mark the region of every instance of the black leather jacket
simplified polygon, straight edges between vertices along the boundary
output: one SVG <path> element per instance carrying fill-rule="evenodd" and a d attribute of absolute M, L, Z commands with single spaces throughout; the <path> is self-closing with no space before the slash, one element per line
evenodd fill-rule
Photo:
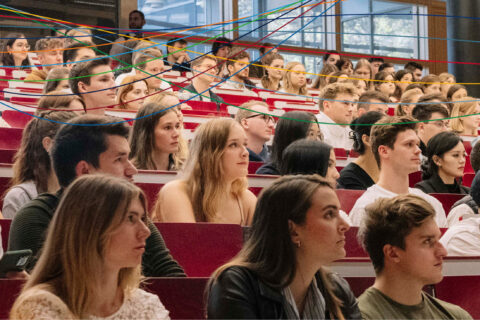
<path fill-rule="evenodd" d="M 213 284 L 210 289 L 208 301 L 207 311 L 209 319 L 287 319 L 283 306 L 284 297 L 279 289 L 272 288 L 264 283 L 252 272 L 244 267 L 235 266 L 225 270 Z M 334 288 L 335 295 L 344 303 L 341 309 L 345 319 L 361 319 L 361 314 L 359 310 L 357 301 L 347 282 L 336 273 L 330 273 L 329 276 Z M 319 273 L 315 277 L 319 288 L 323 287 Z M 329 319 L 331 314 L 327 311 L 324 319 Z"/>

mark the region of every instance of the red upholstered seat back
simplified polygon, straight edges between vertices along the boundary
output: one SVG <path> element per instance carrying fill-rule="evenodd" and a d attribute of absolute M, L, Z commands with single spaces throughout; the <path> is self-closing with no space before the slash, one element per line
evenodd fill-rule
<path fill-rule="evenodd" d="M 243 243 L 243 234 L 242 229 L 239 225 L 227 224 L 199 223 L 155 223 L 163 237 L 167 247 L 170 251 L 172 255 L 184 269 L 187 275 L 191 277 L 208 277 L 217 268 L 227 262 L 239 252 Z"/>
<path fill-rule="evenodd" d="M 7 252 L 8 244 L 8 240 L 11 222 L 11 220 L 9 219 L 0 219 L 1 235 L 2 247 L 5 253 L 6 250 Z M 1 320 L 1 316 L 0 318 Z"/>
<path fill-rule="evenodd" d="M 12 306 L 15 300 L 18 296 L 20 292 L 23 285 L 24 281 L 18 280 L 12 280 L 0 279 L 0 319 L 8 319 L 9 313 Z"/>
<path fill-rule="evenodd" d="M 436 297 L 440 299 L 460 306 L 470 313 L 471 316 L 475 319 L 480 319 L 480 305 L 479 301 L 480 283 L 480 276 L 476 275 L 477 276 L 450 276 L 446 277 L 439 283 L 435 285 Z"/>
<path fill-rule="evenodd" d="M 366 191 L 364 190 L 357 190 L 341 189 L 337 189 L 336 192 L 340 202 L 341 208 L 344 211 L 348 214 L 353 207 L 358 198 Z"/>

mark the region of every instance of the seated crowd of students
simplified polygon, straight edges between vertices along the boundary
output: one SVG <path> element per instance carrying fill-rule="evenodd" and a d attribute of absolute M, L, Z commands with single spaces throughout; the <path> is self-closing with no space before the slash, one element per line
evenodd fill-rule
<path fill-rule="evenodd" d="M 411 61 L 400 71 L 380 58 L 360 59 L 356 64 L 334 51 L 325 54 L 322 72 L 311 87 L 306 78 L 308 66 L 296 61 L 287 62 L 271 43 L 260 47 L 261 59 L 252 66 L 249 54 L 226 38 L 218 38 L 209 54 L 191 60 L 186 50 L 186 40 L 173 38 L 169 43 L 166 56 L 148 41 L 135 40 L 128 64 L 112 71 L 110 58 L 97 55 L 91 38 L 79 37 L 71 30 L 67 43 L 53 36 L 38 40 L 34 49 L 43 68 L 33 68 L 24 80 L 45 84 L 35 117 L 25 126 L 20 147 L 14 158 L 13 177 L 4 196 L 0 218 L 12 219 L 7 251 L 29 249 L 34 253 L 25 273 L 8 275 L 28 279 L 11 311 L 11 319 L 111 318 L 168 319 L 168 312 L 157 297 L 140 289 L 141 277 L 186 277 L 182 268 L 170 253 L 154 222 L 203 222 L 244 225 L 252 230 L 238 255 L 213 273 L 207 286 L 206 310 L 208 318 L 274 318 L 401 319 L 405 318 L 472 319 L 465 310 L 421 291 L 423 287 L 442 281 L 442 261 L 448 254 L 480 256 L 480 175 L 475 177 L 471 189 L 461 184 L 467 158 L 462 136 L 478 136 L 480 104 L 449 74 L 423 76 L 423 66 Z M 238 95 L 258 97 L 257 89 L 292 95 L 306 102 L 318 100 L 317 112 L 287 111 L 277 118 L 271 115 L 272 105 L 253 99 L 240 105 L 233 119 L 226 117 L 209 119 L 197 127 L 190 143 L 185 135 L 182 110 L 193 108 L 181 102 L 188 99 L 216 102 L 218 112 L 224 102 L 217 90 L 230 90 Z M 352 226 L 359 226 L 359 240 L 369 255 L 376 274 L 375 283 L 357 299 L 344 279 L 326 268 L 332 262 L 345 257 L 345 232 Z M 148 199 L 132 178 L 140 170 L 179 171 L 178 177 L 161 187 L 152 210 L 147 209 Z M 1 66 L 30 66 L 29 46 L 24 34 L 10 34 L 0 61 Z M 248 168 L 251 161 L 263 163 L 255 173 L 281 176 L 257 196 L 248 189 Z M 365 190 L 349 212 L 343 212 L 335 188 Z M 174 71 L 191 72 L 191 80 L 176 91 L 162 76 L 168 65 Z M 428 193 L 465 194 L 447 214 L 441 202 Z M 136 111 L 133 126 L 104 112 L 112 108 Z M 334 148 L 359 155 L 339 172 Z M 475 144 L 469 156 L 474 171 L 480 170 L 480 144 Z M 423 180 L 409 188 L 409 175 L 421 169 Z M 129 18 L 144 19 L 142 12 L 132 11 Z M 395 102 L 394 116 L 387 115 Z M 443 237 L 439 228 L 449 228 Z"/>

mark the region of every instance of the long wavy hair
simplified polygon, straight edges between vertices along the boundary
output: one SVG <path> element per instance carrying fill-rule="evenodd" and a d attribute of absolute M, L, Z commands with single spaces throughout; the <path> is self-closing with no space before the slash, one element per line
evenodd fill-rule
<path fill-rule="evenodd" d="M 175 109 L 166 107 L 154 102 L 150 102 L 140 108 L 136 115 L 137 120 L 134 123 L 130 138 L 130 146 L 131 150 L 130 154 L 130 158 L 137 169 L 150 170 L 159 170 L 156 166 L 153 157 L 155 146 L 155 129 L 161 118 L 170 113 L 176 113 Z M 178 160 L 175 153 L 171 155 L 176 170 L 184 163 Z"/>
<path fill-rule="evenodd" d="M 295 93 L 293 92 L 297 90 L 293 85 L 291 79 L 291 75 L 293 71 L 285 71 L 283 79 L 283 85 L 286 92 Z M 291 70 L 295 67 L 299 65 L 303 65 L 302 63 L 294 61 L 287 63 L 285 67 L 286 70 Z M 303 86 L 298 88 L 298 94 L 301 95 L 306 95 L 308 94 L 307 83 L 306 81 Z"/>
<path fill-rule="evenodd" d="M 264 88 L 267 89 L 276 91 L 280 89 L 281 87 L 281 82 L 279 82 L 278 87 L 274 87 L 269 75 L 269 69 L 265 67 L 265 75 L 261 78 L 261 82 Z M 266 56 L 265 57 L 263 63 L 267 66 L 271 66 L 274 60 L 284 60 L 283 56 L 277 53 L 271 53 Z"/>
<path fill-rule="evenodd" d="M 20 147 L 13 159 L 13 175 L 10 181 L 10 187 L 29 181 L 33 181 L 37 189 L 38 193 L 48 192 L 48 183 L 50 175 L 53 174 L 51 162 L 49 154 L 45 149 L 42 142 L 45 137 L 53 138 L 62 124 L 57 122 L 66 122 L 77 116 L 72 112 L 65 112 L 58 111 L 47 113 L 42 115 L 43 119 L 37 118 L 32 119 L 23 130 Z"/>
<path fill-rule="evenodd" d="M 60 298 L 64 302 L 75 317 L 80 319 L 86 317 L 88 309 L 92 304 L 105 262 L 104 259 L 111 235 L 122 223 L 126 217 L 130 205 L 133 200 L 139 199 L 146 212 L 146 199 L 141 189 L 124 179 L 107 175 L 94 174 L 82 176 L 75 180 L 66 190 L 50 224 L 42 253 L 30 277 L 13 307 L 10 316 L 15 319 L 16 310 L 22 302 L 22 296 L 28 296 L 28 291 L 40 288 L 51 292 Z M 138 288 L 141 280 L 141 265 L 133 268 L 124 268 L 119 271 L 118 285 L 128 297 L 134 289 Z"/>
<path fill-rule="evenodd" d="M 219 203 L 225 198 L 226 182 L 224 176 L 224 169 L 221 161 L 227 144 L 228 138 L 233 127 L 240 125 L 232 119 L 226 118 L 217 118 L 204 123 L 197 128 L 194 138 L 191 143 L 189 157 L 185 166 L 183 181 L 185 182 L 187 193 L 191 201 L 196 221 L 199 222 L 206 222 L 213 221 L 216 216 Z M 231 186 L 231 191 L 234 196 L 240 197 L 247 187 L 247 178 L 243 177 L 234 181 Z"/>
<path fill-rule="evenodd" d="M 325 179 L 317 175 L 297 175 L 295 176 L 285 176 L 276 180 L 268 187 L 264 189 L 258 199 L 254 214 L 250 236 L 237 256 L 214 272 L 207 286 L 207 295 L 211 287 L 226 269 L 235 266 L 245 267 L 255 274 L 263 282 L 274 288 L 284 288 L 291 284 L 293 280 L 298 267 L 296 257 L 296 247 L 292 241 L 289 226 L 289 220 L 298 225 L 305 225 L 307 212 L 312 205 L 312 197 L 319 188 L 328 188 L 333 189 L 332 185 Z M 332 286 L 325 270 L 322 267 L 319 271 L 324 286 L 320 289 L 326 302 L 327 309 L 338 319 L 344 319 L 340 307 L 342 302 L 333 294 Z"/>
<path fill-rule="evenodd" d="M 463 123 L 463 119 L 461 116 L 472 114 L 474 114 L 478 103 L 475 98 L 471 97 L 465 97 L 458 100 L 454 100 L 453 107 L 451 114 L 452 119 L 450 121 L 450 126 L 451 130 L 457 133 L 462 134 L 465 130 Z M 479 133 L 475 132 L 475 137 Z"/>
<path fill-rule="evenodd" d="M 146 81 L 144 76 L 140 75 L 131 75 L 133 76 L 128 76 L 124 78 L 121 84 L 124 86 L 119 87 L 117 94 L 117 108 L 123 109 L 127 109 L 125 98 L 125 97 L 128 93 L 134 89 L 134 85 L 136 82 L 143 81 L 145 84 L 148 91 L 148 85 Z M 145 104 L 145 99 L 144 102 Z"/>

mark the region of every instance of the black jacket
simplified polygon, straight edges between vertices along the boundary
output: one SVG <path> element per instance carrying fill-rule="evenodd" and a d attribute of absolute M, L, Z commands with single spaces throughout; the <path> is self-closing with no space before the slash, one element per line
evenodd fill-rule
<path fill-rule="evenodd" d="M 284 298 L 280 290 L 269 286 L 264 283 L 252 272 L 245 267 L 235 266 L 225 270 L 213 284 L 210 289 L 207 308 L 208 318 L 215 319 L 285 319 L 286 315 L 283 306 Z M 330 273 L 329 276 L 334 288 L 335 295 L 344 303 L 341 309 L 345 319 L 361 319 L 361 314 L 359 310 L 357 301 L 348 284 L 345 280 L 335 273 Z M 320 292 L 323 287 L 319 274 L 315 276 Z M 330 319 L 329 311 L 327 310 L 325 318 Z"/>
<path fill-rule="evenodd" d="M 417 188 L 428 194 L 431 193 L 446 193 L 465 194 L 469 194 L 470 189 L 468 187 L 458 184 L 456 181 L 454 185 L 446 185 L 441 179 L 438 175 L 433 175 L 432 177 L 426 180 L 419 182 L 414 186 Z"/>
<path fill-rule="evenodd" d="M 273 175 L 280 175 L 280 173 L 277 168 L 272 162 L 269 162 L 264 164 L 259 168 L 257 169 L 256 174 Z"/>

